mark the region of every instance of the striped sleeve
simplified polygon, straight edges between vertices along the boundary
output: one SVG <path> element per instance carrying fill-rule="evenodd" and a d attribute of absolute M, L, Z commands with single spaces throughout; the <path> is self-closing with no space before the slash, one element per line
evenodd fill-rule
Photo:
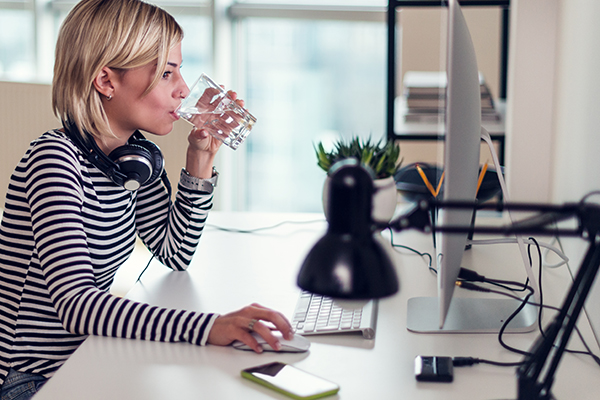
<path fill-rule="evenodd" d="M 30 208 L 33 235 L 41 272 L 54 307 L 63 326 L 68 332 L 78 335 L 102 335 L 164 341 L 184 341 L 200 345 L 204 344 L 216 315 L 156 307 L 116 297 L 97 287 L 94 269 L 100 263 L 110 264 L 113 258 L 120 259 L 119 254 L 130 250 L 133 218 L 128 218 L 129 193 L 115 193 L 111 206 L 99 210 L 90 183 L 95 177 L 83 173 L 76 153 L 58 140 L 46 140 L 33 147 L 26 164 L 15 173 L 23 184 L 23 195 Z M 142 232 L 148 226 L 147 237 L 152 240 L 169 244 L 159 246 L 164 259 L 177 266 L 189 263 L 188 250 L 182 251 L 186 256 L 178 256 L 185 245 L 176 244 L 183 239 L 193 246 L 201 229 L 191 227 L 189 215 L 196 215 L 197 211 L 175 204 L 177 212 L 153 215 L 149 206 L 140 207 Z M 157 218 L 165 223 L 154 225 L 150 222 Z M 157 191 L 147 193 L 150 202 Z M 178 232 L 187 232 L 182 237 Z"/>
<path fill-rule="evenodd" d="M 163 182 L 157 180 L 152 184 L 140 190 L 137 197 L 136 224 L 139 236 L 154 255 L 165 265 L 175 270 L 185 270 L 189 266 L 201 236 L 209 210 L 212 208 L 212 194 L 190 189 L 179 184 L 175 201 L 171 204 Z"/>

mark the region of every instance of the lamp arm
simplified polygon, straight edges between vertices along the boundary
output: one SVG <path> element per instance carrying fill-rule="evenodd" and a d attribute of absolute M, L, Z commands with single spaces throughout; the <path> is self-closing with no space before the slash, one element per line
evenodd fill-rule
<path fill-rule="evenodd" d="M 488 205 L 480 205 L 475 202 L 461 201 L 438 201 L 432 199 L 419 201 L 407 212 L 383 227 L 399 231 L 413 228 L 428 233 L 433 229 L 438 232 L 459 233 L 471 232 L 509 235 L 510 234 L 546 234 L 562 236 L 576 236 L 584 238 L 590 243 L 585 257 L 565 298 L 559 313 L 549 325 L 545 335 L 538 338 L 525 358 L 524 363 L 517 371 L 518 385 L 518 400 L 552 400 L 551 388 L 556 371 L 600 267 L 600 205 L 582 202 L 559 205 L 520 203 L 492 203 Z M 531 211 L 539 213 L 532 217 L 503 226 L 452 226 L 436 225 L 432 227 L 430 216 L 431 210 L 442 208 L 477 210 L 481 209 Z M 579 226 L 573 229 L 554 228 L 554 223 L 575 217 Z"/>
<path fill-rule="evenodd" d="M 559 313 L 550 324 L 544 337 L 539 337 L 532 347 L 529 355 L 525 356 L 524 364 L 517 369 L 518 387 L 518 400 L 547 400 L 553 398 L 550 390 L 554 380 L 554 376 L 576 323 L 590 291 L 600 266 L 600 249 L 598 237 L 594 236 L 590 240 L 588 250 L 565 299 Z"/>
<path fill-rule="evenodd" d="M 570 236 L 580 237 L 585 229 L 583 225 L 585 221 L 578 216 L 584 213 L 585 206 L 578 203 L 566 203 L 562 205 L 527 203 L 488 203 L 480 204 L 475 201 L 452 201 L 428 199 L 422 199 L 414 204 L 403 214 L 388 223 L 375 223 L 373 228 L 378 230 L 389 228 L 398 231 L 409 229 L 416 229 L 429 234 L 433 230 L 446 233 L 478 233 L 507 235 L 516 234 L 528 234 Z M 466 225 L 460 226 L 431 224 L 431 210 L 446 209 L 510 211 L 536 212 L 537 214 L 531 217 L 505 225 L 497 226 Z M 555 223 L 576 217 L 578 224 L 577 228 L 555 228 Z"/>

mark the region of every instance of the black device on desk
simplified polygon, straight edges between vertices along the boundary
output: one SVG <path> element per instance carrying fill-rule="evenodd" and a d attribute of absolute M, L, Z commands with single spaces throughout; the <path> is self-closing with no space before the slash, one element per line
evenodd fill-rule
<path fill-rule="evenodd" d="M 426 382 L 446 382 L 448 383 L 453 381 L 453 363 L 452 358 L 448 357 L 424 356 L 417 356 L 415 360 L 415 376 L 417 381 Z"/>

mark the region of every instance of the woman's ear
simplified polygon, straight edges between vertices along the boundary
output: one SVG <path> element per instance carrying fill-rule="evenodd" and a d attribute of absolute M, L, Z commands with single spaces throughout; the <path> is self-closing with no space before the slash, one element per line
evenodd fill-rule
<path fill-rule="evenodd" d="M 104 96 L 109 100 L 111 99 L 115 88 L 113 84 L 113 81 L 115 77 L 114 71 L 107 67 L 103 67 L 99 73 L 98 73 L 93 82 L 94 86 L 99 93 Z"/>

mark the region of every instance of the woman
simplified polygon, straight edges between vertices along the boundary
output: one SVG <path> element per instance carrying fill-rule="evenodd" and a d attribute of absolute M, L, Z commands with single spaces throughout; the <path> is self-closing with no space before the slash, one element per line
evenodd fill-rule
<path fill-rule="evenodd" d="M 137 0 L 82 0 L 69 14 L 60 30 L 57 43 L 53 88 L 53 108 L 63 122 L 63 128 L 47 132 L 32 143 L 12 175 L 0 232 L 0 380 L 3 397 L 10 391 L 10 398 L 29 398 L 65 361 L 88 335 L 97 335 L 177 342 L 185 341 L 198 345 L 228 345 L 238 338 L 259 353 L 262 349 L 249 332 L 256 331 L 274 348 L 281 347 L 269 327 L 260 321 L 269 321 L 289 340 L 293 334 L 289 322 L 278 312 L 256 305 L 225 315 L 165 309 L 118 298 L 108 292 L 116 271 L 133 250 L 137 235 L 162 263 L 175 270 L 184 270 L 190 263 L 212 203 L 212 192 L 216 178 L 212 163 L 221 143 L 202 130 L 194 130 L 189 134 L 186 162 L 180 178 L 176 199 L 172 202 L 163 178 L 161 152 L 137 131 L 143 130 L 159 136 L 169 134 L 177 117 L 175 110 L 189 91 L 180 74 L 182 31 L 172 17 L 161 9 Z"/>

